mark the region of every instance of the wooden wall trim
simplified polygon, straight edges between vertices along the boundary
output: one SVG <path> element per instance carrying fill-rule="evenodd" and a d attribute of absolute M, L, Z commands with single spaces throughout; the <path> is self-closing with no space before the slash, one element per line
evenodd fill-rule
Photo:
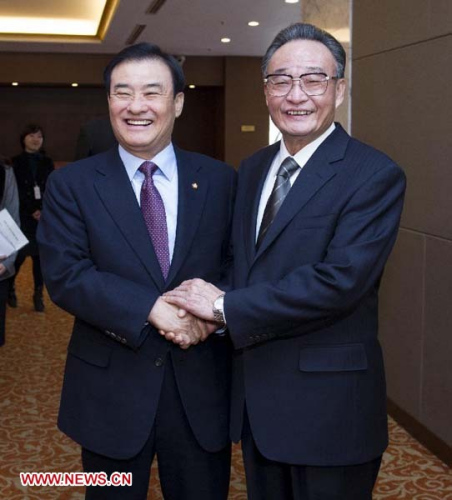
<path fill-rule="evenodd" d="M 389 415 L 409 433 L 430 451 L 447 465 L 447 466 L 452 467 L 452 448 L 439 438 L 424 425 L 418 421 L 395 403 L 388 398 L 387 405 Z"/>

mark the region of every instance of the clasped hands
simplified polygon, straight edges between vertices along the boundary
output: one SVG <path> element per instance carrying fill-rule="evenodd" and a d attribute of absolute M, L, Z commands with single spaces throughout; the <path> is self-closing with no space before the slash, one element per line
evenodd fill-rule
<path fill-rule="evenodd" d="M 224 325 L 214 322 L 213 309 L 213 302 L 223 291 L 201 279 L 197 278 L 185 281 L 175 289 L 165 293 L 156 301 L 148 319 L 167 340 L 179 345 L 182 349 L 186 349 L 193 345 L 206 340 L 209 335 Z"/>

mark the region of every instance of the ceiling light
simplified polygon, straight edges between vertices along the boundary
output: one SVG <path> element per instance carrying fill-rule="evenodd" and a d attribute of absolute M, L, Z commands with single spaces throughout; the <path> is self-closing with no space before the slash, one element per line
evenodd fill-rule
<path fill-rule="evenodd" d="M 12 9 L 3 9 L 0 18 L 0 33 L 5 34 L 50 35 L 71 35 L 94 36 L 96 35 L 100 25 L 101 19 L 107 4 L 107 0 L 92 0 L 83 2 L 84 6 L 82 13 L 74 13 L 74 9 L 67 8 L 69 15 L 65 13 L 64 6 L 67 2 L 55 2 L 54 12 L 48 5 L 52 2 L 40 2 L 47 5 L 40 9 L 40 13 L 30 12 L 24 5 L 33 5 L 34 2 L 21 2 L 20 8 L 18 7 L 16 16 L 13 14 Z M 0 2 L 3 6 L 4 2 Z"/>
<path fill-rule="evenodd" d="M 19 83 L 17 82 L 12 82 L 12 84 L 10 85 L 15 86 L 19 86 Z"/>
<path fill-rule="evenodd" d="M 255 21 L 252 21 L 248 22 L 248 25 L 252 27 L 254 27 L 259 26 L 259 22 Z"/>
<path fill-rule="evenodd" d="M 0 17 L 0 32 L 3 34 L 12 34 L 16 33 L 25 34 L 42 34 L 65 35 L 96 35 L 99 23 L 95 20 L 55 19 L 45 18 L 16 18 Z"/>
<path fill-rule="evenodd" d="M 78 87 L 79 85 L 79 84 L 74 82 L 74 83 L 71 84 L 72 87 Z"/>
<path fill-rule="evenodd" d="M 189 87 L 190 89 L 194 89 L 197 87 L 193 84 L 190 84 Z"/>
<path fill-rule="evenodd" d="M 294 4 L 299 2 L 299 0 L 285 0 L 285 2 L 290 4 Z"/>
<path fill-rule="evenodd" d="M 225 37 L 221 39 L 221 42 L 224 43 L 230 43 L 231 41 L 231 39 L 229 38 Z"/>

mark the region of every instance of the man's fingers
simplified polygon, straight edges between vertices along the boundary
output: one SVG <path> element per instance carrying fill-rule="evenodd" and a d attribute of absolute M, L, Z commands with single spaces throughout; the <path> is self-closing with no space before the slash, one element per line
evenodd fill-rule
<path fill-rule="evenodd" d="M 181 309 L 178 310 L 187 310 L 187 302 L 185 299 L 178 297 L 172 297 L 174 296 L 168 297 L 162 296 L 162 299 L 166 302 L 173 305 L 177 306 Z M 178 316 L 180 317 L 179 314 L 178 312 Z"/>
<path fill-rule="evenodd" d="M 188 311 L 184 309 L 180 308 L 180 310 L 179 308 L 177 314 L 179 318 L 185 318 L 188 313 Z"/>
<path fill-rule="evenodd" d="M 183 291 L 176 289 L 171 291 L 163 293 L 162 297 L 178 297 L 184 299 L 186 299 L 189 294 L 189 292 L 187 291 Z"/>
<path fill-rule="evenodd" d="M 174 340 L 176 336 L 175 333 L 171 332 L 166 332 L 162 330 L 159 330 L 160 335 L 164 336 L 167 340 L 173 341 Z"/>
<path fill-rule="evenodd" d="M 181 335 L 176 335 L 176 337 L 174 343 L 178 344 L 182 349 L 188 349 L 191 345 L 195 345 L 198 343 L 198 339 L 193 339 L 189 337 L 190 336 L 183 334 L 179 334 Z"/>
<path fill-rule="evenodd" d="M 171 290 L 164 293 L 163 296 L 174 295 L 172 294 L 179 295 L 183 295 L 188 292 L 191 288 L 190 286 L 180 285 L 172 290 Z"/>

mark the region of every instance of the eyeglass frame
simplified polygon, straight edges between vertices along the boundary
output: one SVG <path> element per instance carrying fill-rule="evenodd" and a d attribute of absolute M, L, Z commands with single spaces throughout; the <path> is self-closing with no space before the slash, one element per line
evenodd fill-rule
<path fill-rule="evenodd" d="M 328 82 L 331 80 L 338 80 L 342 79 L 338 76 L 330 76 L 325 73 L 321 72 L 311 72 L 309 73 L 301 74 L 298 78 L 294 78 L 293 76 L 288 74 L 280 73 L 269 74 L 264 77 L 263 82 L 267 87 L 268 82 L 268 78 L 274 76 L 283 76 L 291 78 L 291 86 L 287 93 L 280 95 L 272 95 L 270 92 L 270 96 L 275 97 L 284 97 L 288 95 L 292 91 L 295 80 L 296 81 L 300 82 L 300 89 L 307 95 L 311 97 L 321 96 L 325 94 L 328 88 Z M 306 76 L 310 76 L 311 75 L 323 75 L 327 84 L 324 91 L 320 94 L 311 94 L 307 93 L 302 84 L 302 78 Z"/>

